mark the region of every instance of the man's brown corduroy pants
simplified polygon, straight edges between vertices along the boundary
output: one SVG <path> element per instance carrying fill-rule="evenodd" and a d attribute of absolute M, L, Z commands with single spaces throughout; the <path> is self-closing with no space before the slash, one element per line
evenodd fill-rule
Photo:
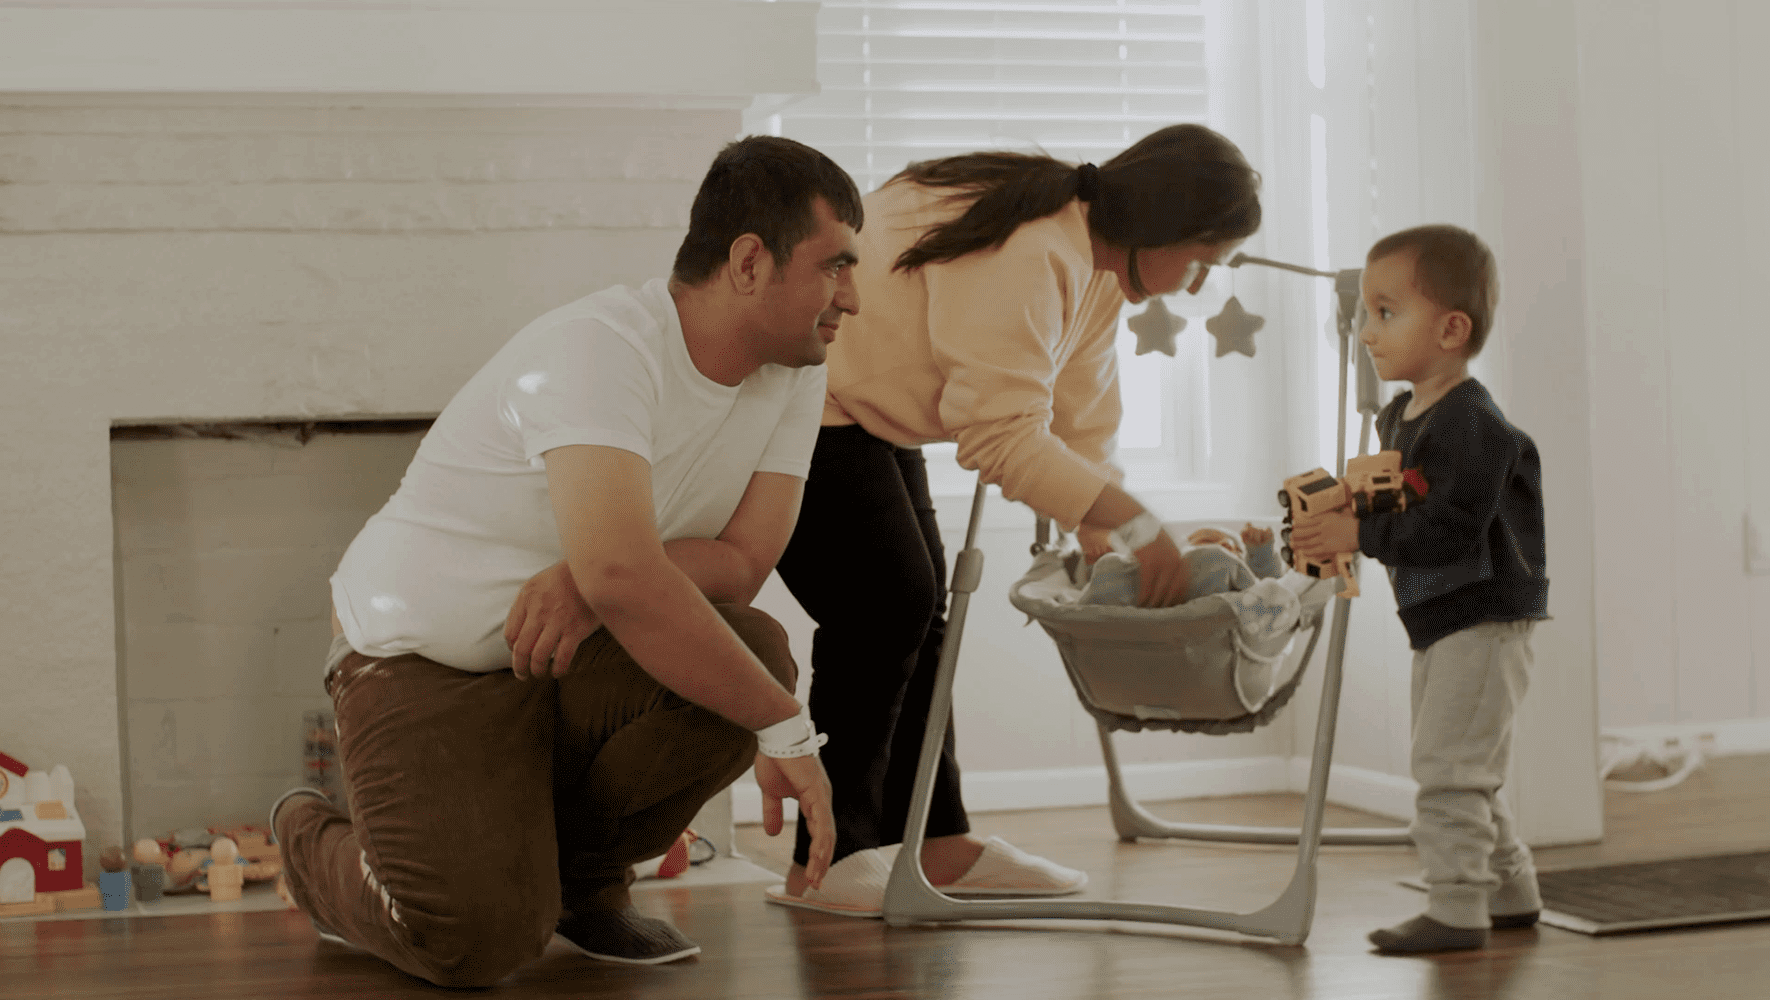
<path fill-rule="evenodd" d="M 663 854 L 705 802 L 748 769 L 756 748 L 755 734 L 668 691 L 646 674 L 604 628 L 585 640 L 565 678 L 520 680 L 508 670 L 472 674 L 411 654 L 375 660 L 351 650 L 325 677 L 336 710 L 342 771 L 352 809 L 350 815 L 316 798 L 292 798 L 279 814 L 288 886 L 298 905 L 319 925 L 405 971 L 441 986 L 488 986 L 543 952 L 563 912 L 625 906 L 632 863 Z M 717 605 L 719 612 L 783 686 L 792 691 L 797 676 L 784 629 L 767 614 L 744 606 Z"/>

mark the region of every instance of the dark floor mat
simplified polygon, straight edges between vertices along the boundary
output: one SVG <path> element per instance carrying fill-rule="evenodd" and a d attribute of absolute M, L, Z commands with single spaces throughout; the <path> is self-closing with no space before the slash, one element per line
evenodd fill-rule
<path fill-rule="evenodd" d="M 1538 873 L 1539 885 L 1544 904 L 1542 923 L 1586 934 L 1599 935 L 1725 922 L 1770 919 L 1770 852 L 1750 853 L 1593 867 Z M 1404 886 L 1424 891 L 1427 885 L 1416 877 L 1401 881 Z"/>
<path fill-rule="evenodd" d="M 1566 870 L 1539 874 L 1539 885 L 1545 905 L 1544 923 L 1594 935 L 1708 923 L 1770 918 L 1770 852 L 1749 853 Z"/>

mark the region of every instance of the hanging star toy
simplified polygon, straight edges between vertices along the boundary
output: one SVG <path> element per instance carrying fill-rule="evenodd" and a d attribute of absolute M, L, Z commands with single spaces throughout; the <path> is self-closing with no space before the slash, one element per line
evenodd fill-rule
<path fill-rule="evenodd" d="M 1127 321 L 1129 328 L 1137 334 L 1138 342 L 1135 353 L 1141 355 L 1155 351 L 1159 351 L 1171 357 L 1176 355 L 1175 337 L 1186 327 L 1186 318 L 1172 314 L 1166 307 L 1162 296 L 1152 296 L 1145 311 Z"/>
<path fill-rule="evenodd" d="M 1263 317 L 1248 313 L 1235 296 L 1230 296 L 1220 314 L 1206 321 L 1207 331 L 1217 339 L 1216 357 L 1222 357 L 1233 350 L 1251 358 L 1255 356 L 1254 334 L 1262 328 L 1265 321 Z"/>

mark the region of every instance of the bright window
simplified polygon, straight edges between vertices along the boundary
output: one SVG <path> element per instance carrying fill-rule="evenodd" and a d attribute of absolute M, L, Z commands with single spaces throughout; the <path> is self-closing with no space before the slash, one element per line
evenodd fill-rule
<path fill-rule="evenodd" d="M 877 188 L 910 162 L 987 149 L 1045 152 L 1070 162 L 1103 162 L 1155 129 L 1179 122 L 1209 122 L 1206 4 L 1073 0 L 826 0 L 819 15 L 819 76 L 823 93 L 746 122 L 748 129 L 796 138 L 825 152 L 850 172 L 864 193 Z M 1208 446 L 1208 348 L 1201 323 L 1228 294 L 1214 273 L 1211 289 L 1194 302 L 1175 295 L 1168 305 L 1190 321 L 1174 360 L 1158 353 L 1134 357 L 1135 338 L 1120 321 L 1122 423 L 1119 460 L 1135 476 L 1171 481 L 1194 478 Z M 951 444 L 925 447 L 935 493 L 969 492 L 975 477 L 955 466 Z"/>

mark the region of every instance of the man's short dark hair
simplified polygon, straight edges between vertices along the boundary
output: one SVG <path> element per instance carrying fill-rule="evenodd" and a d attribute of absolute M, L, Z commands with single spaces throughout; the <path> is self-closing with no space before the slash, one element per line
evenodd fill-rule
<path fill-rule="evenodd" d="M 672 273 L 676 280 L 692 286 L 704 283 L 728 262 L 731 245 L 741 236 L 753 232 L 770 252 L 778 269 L 786 266 L 796 245 L 816 231 L 813 200 L 821 196 L 838 219 L 859 232 L 864 218 L 859 192 L 849 174 L 822 153 L 794 140 L 773 136 L 749 136 L 726 145 L 714 160 L 692 204 L 689 231 L 677 253 Z"/>
<path fill-rule="evenodd" d="M 1442 309 L 1465 312 L 1471 319 L 1471 330 L 1464 352 L 1464 358 L 1473 358 L 1483 347 L 1490 331 L 1497 308 L 1499 291 L 1496 260 L 1490 248 L 1475 234 L 1454 225 L 1432 224 L 1401 231 L 1382 238 L 1368 252 L 1367 261 L 1372 262 L 1392 254 L 1411 251 L 1414 255 L 1414 278 L 1416 286 L 1426 298 Z"/>

